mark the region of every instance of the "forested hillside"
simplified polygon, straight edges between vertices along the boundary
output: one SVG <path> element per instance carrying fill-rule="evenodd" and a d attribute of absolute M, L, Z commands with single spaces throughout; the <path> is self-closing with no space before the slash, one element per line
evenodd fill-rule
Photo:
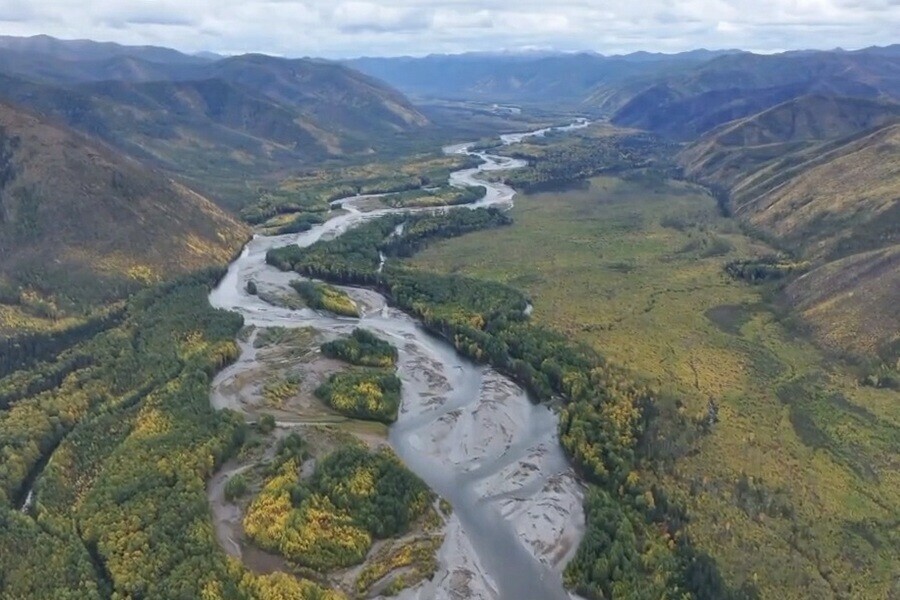
<path fill-rule="evenodd" d="M 249 230 L 207 199 L 99 143 L 44 118 L 6 105 L 0 105 L 0 282 L 3 303 L 15 307 L 11 310 L 53 319 L 122 298 L 136 289 L 208 266 L 226 264 L 246 240 Z"/>
<path fill-rule="evenodd" d="M 253 190 L 246 187 L 246 178 L 265 179 L 279 169 L 319 163 L 327 159 L 359 156 L 415 142 L 415 134 L 428 130 L 429 122 L 402 94 L 373 78 L 331 61 L 304 59 L 289 59 L 253 54 L 213 59 L 184 55 L 172 50 L 63 41 L 50 38 L 26 39 L 10 38 L 0 45 L 0 99 L 42 113 L 112 145 L 138 159 L 188 179 L 194 187 L 228 196 L 233 205 L 252 198 Z"/>
<path fill-rule="evenodd" d="M 0 416 L 0 568 L 3 598 L 82 598 L 137 597 L 193 600 L 197 598 L 238 599 L 285 597 L 316 600 L 341 597 L 304 580 L 285 575 L 257 576 L 225 558 L 213 535 L 204 488 L 214 469 L 239 448 L 246 431 L 241 419 L 230 413 L 215 412 L 209 405 L 209 378 L 238 355 L 234 337 L 242 324 L 239 316 L 209 308 L 207 294 L 223 272 L 217 270 L 154 288 L 129 300 L 122 323 L 69 348 L 46 366 L 66 368 L 63 379 L 43 385 L 37 393 L 14 377 L 0 379 L 0 389 L 14 401 Z M 20 513 L 29 488 L 37 481 L 37 496 L 30 515 Z M 73 355 L 86 357 L 87 363 L 65 366 Z"/>

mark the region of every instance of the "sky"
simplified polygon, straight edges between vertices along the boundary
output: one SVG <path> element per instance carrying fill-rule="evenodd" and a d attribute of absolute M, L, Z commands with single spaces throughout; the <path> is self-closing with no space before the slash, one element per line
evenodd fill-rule
<path fill-rule="evenodd" d="M 806 48 L 852 48 L 900 43 L 900 0 L 634 0 L 614 2 L 595 0 L 99 0 L 0 0 L 0 35 L 46 34 L 68 39 L 85 38 L 129 44 L 162 45 L 189 52 L 205 50 L 228 54 L 255 52 L 294 57 L 313 56 L 332 58 L 409 55 L 479 51 L 524 50 L 593 51 L 610 54 L 641 50 L 675 52 L 704 47 L 712 49 L 733 48 L 764 52 Z"/>

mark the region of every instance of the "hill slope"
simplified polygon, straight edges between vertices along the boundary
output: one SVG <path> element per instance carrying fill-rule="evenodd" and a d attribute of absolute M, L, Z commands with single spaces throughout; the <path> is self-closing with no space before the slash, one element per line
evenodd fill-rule
<path fill-rule="evenodd" d="M 833 347 L 871 355 L 897 343 L 900 318 L 895 304 L 900 280 L 900 105 L 854 99 L 811 96 L 788 102 L 754 116 L 728 123 L 707 134 L 681 152 L 679 159 L 688 175 L 727 193 L 733 214 L 811 263 L 812 271 L 791 282 L 786 289 L 788 300 L 807 317 L 821 340 Z"/>
<path fill-rule="evenodd" d="M 207 266 L 225 264 L 241 246 L 249 231 L 205 198 L 79 134 L 27 112 L 0 103 L 0 274 L 8 297 L 11 288 L 30 289 L 63 305 L 83 306 L 118 298 L 138 285 Z"/>
<path fill-rule="evenodd" d="M 900 62 L 894 57 L 873 51 L 858 53 L 830 52 L 790 53 L 768 56 L 741 54 L 717 58 L 691 70 L 648 82 L 632 82 L 616 93 L 617 103 L 631 96 L 614 114 L 613 121 L 619 125 L 647 129 L 678 139 L 691 139 L 729 121 L 749 116 L 797 97 L 812 94 L 877 99 L 900 99 Z"/>
<path fill-rule="evenodd" d="M 350 155 L 364 155 L 414 139 L 430 122 L 399 92 L 368 76 L 331 61 L 291 60 L 259 55 L 244 55 L 212 61 L 154 49 L 113 47 L 114 52 L 63 52 L 72 42 L 58 42 L 48 54 L 0 48 L 0 98 L 56 118 L 89 135 L 98 137 L 135 157 L 184 176 L 203 189 L 221 191 L 220 183 L 231 178 L 240 189 L 246 176 L 259 177 L 285 168 Z"/>

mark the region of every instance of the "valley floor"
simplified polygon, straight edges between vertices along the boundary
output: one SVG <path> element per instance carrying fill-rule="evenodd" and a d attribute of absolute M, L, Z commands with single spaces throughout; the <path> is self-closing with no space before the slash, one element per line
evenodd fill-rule
<path fill-rule="evenodd" d="M 763 289 L 729 279 L 722 267 L 729 260 L 766 253 L 769 249 L 741 232 L 734 221 L 719 216 L 714 200 L 700 188 L 680 182 L 603 177 L 578 190 L 518 196 L 512 214 L 515 225 L 496 231 L 479 232 L 434 245 L 411 261 L 416 266 L 439 272 L 457 272 L 507 283 L 531 294 L 536 322 L 561 330 L 662 389 L 660 408 L 714 423 L 699 439 L 666 438 L 654 452 L 663 458 L 653 471 L 674 499 L 684 502 L 691 518 L 687 529 L 699 546 L 717 558 L 730 584 L 756 586 L 762 598 L 887 598 L 897 593 L 898 515 L 900 511 L 900 421 L 896 408 L 896 392 L 859 386 L 855 377 L 802 338 L 768 306 Z"/>

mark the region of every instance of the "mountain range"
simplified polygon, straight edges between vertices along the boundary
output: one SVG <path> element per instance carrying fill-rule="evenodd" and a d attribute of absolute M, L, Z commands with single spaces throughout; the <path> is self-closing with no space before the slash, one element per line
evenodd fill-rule
<path fill-rule="evenodd" d="M 503 54 L 473 53 L 457 55 L 433 55 L 421 58 L 404 57 L 392 58 L 363 58 L 347 61 L 347 65 L 385 81 L 411 96 L 421 98 L 438 98 L 537 105 L 562 104 L 570 108 L 578 108 L 598 89 L 619 85 L 636 77 L 652 77 L 668 72 L 679 71 L 737 51 L 714 51 L 699 50 L 672 55 L 641 52 L 622 56 L 607 56 L 591 53 L 561 54 Z"/>
<path fill-rule="evenodd" d="M 751 116 L 738 119 L 712 129 L 682 150 L 678 158 L 688 176 L 727 193 L 729 209 L 736 217 L 809 264 L 811 270 L 788 283 L 784 299 L 789 307 L 803 314 L 822 342 L 836 350 L 851 350 L 860 354 L 897 354 L 900 309 L 895 302 L 900 295 L 900 103 L 815 94 L 793 99 Z"/>
<path fill-rule="evenodd" d="M 0 38 L 0 99 L 40 112 L 154 165 L 186 177 L 195 183 L 217 191 L 216 180 L 241 174 L 257 176 L 280 168 L 315 163 L 329 158 L 369 154 L 426 128 L 430 123 L 402 94 L 379 81 L 336 63 L 304 59 L 291 60 L 251 54 L 214 60 L 153 47 L 130 47 L 89 42 L 64 42 L 44 37 L 23 39 Z"/>
<path fill-rule="evenodd" d="M 898 346 L 896 298 L 900 293 L 898 120 L 900 112 L 900 45 L 849 51 L 801 51 L 766 56 L 734 50 L 612 56 L 589 53 L 505 53 L 357 59 L 341 63 L 250 54 L 238 56 L 190 55 L 166 48 L 37 38 L 0 37 L 0 98 L 3 120 L 3 174 L 0 196 L 4 277 L 28 286 L 53 270 L 47 292 L 79 296 L 84 277 L 69 285 L 60 274 L 88 272 L 111 280 L 113 292 L 136 276 L 153 279 L 181 264 L 192 267 L 225 261 L 248 231 L 214 204 L 233 211 L 257 199 L 259 180 L 338 159 L 359 160 L 435 134 L 436 129 L 415 102 L 439 101 L 517 105 L 557 119 L 577 114 L 608 120 L 620 127 L 648 131 L 684 145 L 676 159 L 687 177 L 716 189 L 731 214 L 809 267 L 785 283 L 781 299 L 804 315 L 824 344 L 867 354 Z M 180 216 L 168 230 L 162 215 Z M 126 240 L 142 239 L 141 253 Z M 168 237 L 191 242 L 166 246 Z"/>

